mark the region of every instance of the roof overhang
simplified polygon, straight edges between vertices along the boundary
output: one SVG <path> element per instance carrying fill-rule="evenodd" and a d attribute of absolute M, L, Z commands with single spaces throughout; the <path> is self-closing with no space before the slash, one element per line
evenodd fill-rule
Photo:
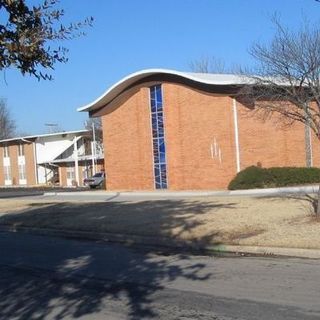
<path fill-rule="evenodd" d="M 52 133 L 36 135 L 33 135 L 18 137 L 11 138 L 0 140 L 0 144 L 3 143 L 16 142 L 18 141 L 30 143 L 35 141 L 36 139 L 41 138 L 45 138 L 49 137 L 60 136 L 65 137 L 69 135 L 75 136 L 80 135 L 82 136 L 90 133 L 92 131 L 85 129 L 81 130 L 71 131 L 65 131 Z"/>
<path fill-rule="evenodd" d="M 75 158 L 71 157 L 62 159 L 51 160 L 53 161 L 42 162 L 41 165 L 50 164 L 55 164 L 68 163 L 75 162 L 76 160 Z M 81 156 L 78 156 L 78 157 L 77 161 L 92 161 L 92 155 L 85 155 Z M 95 160 L 103 160 L 104 158 L 104 154 L 99 154 L 94 157 Z"/>
<path fill-rule="evenodd" d="M 120 96 L 138 86 L 144 84 L 144 85 L 158 81 L 182 83 L 199 88 L 206 91 L 231 94 L 235 92 L 235 88 L 252 82 L 251 78 L 232 74 L 220 74 L 198 73 L 190 73 L 164 69 L 147 69 L 129 75 L 116 83 L 108 89 L 98 98 L 92 102 L 84 106 L 76 109 L 81 112 L 89 112 L 90 115 L 93 115 L 103 108 L 109 108 L 109 105 Z"/>

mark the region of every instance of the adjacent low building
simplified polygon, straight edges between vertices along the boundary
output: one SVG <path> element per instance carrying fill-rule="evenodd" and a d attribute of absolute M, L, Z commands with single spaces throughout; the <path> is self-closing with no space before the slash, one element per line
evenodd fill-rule
<path fill-rule="evenodd" d="M 104 146 L 105 150 L 105 165 L 107 173 L 107 190 L 147 190 L 160 189 L 183 190 L 225 189 L 232 178 L 241 170 L 252 165 L 267 167 L 278 166 L 306 166 L 306 145 L 311 149 L 311 165 L 319 166 L 320 149 L 317 141 L 304 125 L 296 123 L 287 128 L 281 127 L 279 119 L 273 118 L 264 122 L 254 117 L 251 108 L 238 99 L 238 90 L 245 83 L 243 78 L 233 75 L 188 73 L 159 69 L 142 71 L 129 75 L 111 87 L 100 98 L 78 110 L 88 112 L 91 117 L 102 116 Z"/>
<path fill-rule="evenodd" d="M 83 179 L 93 175 L 96 171 L 100 171 L 104 169 L 103 160 L 104 157 L 102 148 L 99 148 L 97 143 L 93 143 L 91 131 L 86 130 L 80 130 L 76 131 L 62 132 L 47 134 L 17 137 L 0 141 L 0 173 L 0 186 L 25 186 L 46 185 L 50 184 L 64 186 L 79 186 L 83 185 Z"/>

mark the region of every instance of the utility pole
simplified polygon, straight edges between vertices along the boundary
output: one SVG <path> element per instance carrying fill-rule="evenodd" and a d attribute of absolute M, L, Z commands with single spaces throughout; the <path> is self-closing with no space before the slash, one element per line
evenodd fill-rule
<path fill-rule="evenodd" d="M 92 162 L 93 168 L 93 174 L 95 174 L 97 170 L 96 165 L 96 143 L 95 126 L 93 120 L 92 123 L 92 130 L 93 134 L 92 151 L 92 160 L 93 164 Z"/>

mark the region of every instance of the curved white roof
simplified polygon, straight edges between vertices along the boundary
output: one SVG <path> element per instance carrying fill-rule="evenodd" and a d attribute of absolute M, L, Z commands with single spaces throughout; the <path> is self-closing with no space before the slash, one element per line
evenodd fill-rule
<path fill-rule="evenodd" d="M 232 74 L 220 74 L 198 73 L 179 72 L 179 71 L 164 69 L 146 69 L 129 75 L 119 81 L 112 86 L 108 89 L 99 97 L 94 101 L 84 106 L 77 109 L 79 111 L 92 111 L 100 108 L 106 105 L 110 102 L 120 94 L 127 88 L 138 81 L 142 80 L 150 76 L 161 75 L 166 75 L 177 76 L 189 80 L 208 85 L 222 86 L 233 85 L 239 85 L 243 84 L 248 83 L 248 78 L 246 79 L 245 77 Z"/>

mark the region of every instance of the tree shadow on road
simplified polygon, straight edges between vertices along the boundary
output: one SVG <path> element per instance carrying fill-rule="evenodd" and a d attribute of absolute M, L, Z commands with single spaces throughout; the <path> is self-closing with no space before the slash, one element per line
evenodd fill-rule
<path fill-rule="evenodd" d="M 178 256 L 158 256 L 151 250 L 133 250 L 117 245 L 110 245 L 54 238 L 32 237 L 17 233 L 4 235 L 1 241 L 4 248 L 2 264 L 16 265 L 15 268 L 0 267 L 0 319 L 74 319 L 84 316 L 89 316 L 102 312 L 123 312 L 123 307 L 129 319 L 158 318 L 158 311 L 154 307 L 153 294 L 163 290 L 165 284 L 180 279 L 188 279 L 188 281 L 205 281 L 213 276 L 204 272 L 205 265 L 186 254 Z M 35 206 L 23 214 L 10 214 L 0 218 L 0 223 L 26 226 L 36 222 L 39 226 L 46 227 L 50 224 L 55 228 L 61 227 L 61 215 L 65 216 L 68 225 L 76 228 L 80 218 L 90 225 L 91 230 L 102 230 L 109 224 L 111 232 L 120 226 L 129 227 L 133 234 L 136 228 L 143 228 L 157 236 L 167 236 L 172 228 L 178 228 L 182 231 L 190 231 L 197 226 L 197 221 L 191 219 L 194 214 L 204 214 L 209 209 L 219 208 L 220 204 L 175 200 L 173 201 L 145 201 L 141 203 L 112 203 L 80 204 L 59 203 L 42 208 Z M 212 241 L 215 235 L 211 234 L 210 239 L 199 239 L 199 241 Z M 184 260 L 182 264 L 176 261 L 177 257 Z M 223 204 L 232 209 L 233 203 Z"/>
<path fill-rule="evenodd" d="M 22 212 L 6 214 L 0 217 L 0 224 L 16 227 L 30 227 L 84 231 L 115 234 L 136 235 L 162 239 L 166 238 L 176 242 L 180 242 L 182 245 L 187 242 L 187 238 L 193 238 L 193 244 L 196 245 L 212 244 L 217 242 L 219 238 L 219 233 L 213 230 L 205 236 L 198 234 L 199 227 L 206 225 L 208 215 L 213 215 L 220 209 L 227 209 L 234 210 L 238 204 L 231 202 L 200 201 L 194 200 L 159 200 L 157 201 L 123 202 L 75 203 L 68 202 L 62 203 L 31 203 L 29 209 L 23 209 Z"/>

